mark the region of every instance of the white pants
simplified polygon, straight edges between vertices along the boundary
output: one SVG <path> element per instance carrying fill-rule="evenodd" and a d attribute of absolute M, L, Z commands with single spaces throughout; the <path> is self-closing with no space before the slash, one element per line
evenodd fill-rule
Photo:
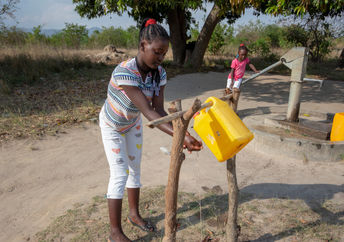
<path fill-rule="evenodd" d="M 137 124 L 124 134 L 119 133 L 110 126 L 106 124 L 100 114 L 99 121 L 99 125 L 101 129 L 102 139 L 110 170 L 110 175 L 107 193 L 107 198 L 114 199 L 122 199 L 123 197 L 125 187 L 130 188 L 137 188 L 141 187 L 140 178 L 140 170 L 142 150 L 142 122 L 141 117 Z"/>
<path fill-rule="evenodd" d="M 233 89 L 234 88 L 240 89 L 240 86 L 242 82 L 242 78 L 239 79 L 234 81 Z M 227 81 L 227 85 L 226 87 L 230 89 L 231 90 L 232 90 L 231 86 L 232 82 L 232 79 L 228 78 Z"/>

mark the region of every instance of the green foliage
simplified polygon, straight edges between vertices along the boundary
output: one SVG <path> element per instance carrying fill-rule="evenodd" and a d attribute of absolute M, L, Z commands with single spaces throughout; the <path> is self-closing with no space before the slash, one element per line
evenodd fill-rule
<path fill-rule="evenodd" d="M 204 1 L 200 0 L 177 1 L 155 0 L 134 1 L 130 0 L 73 0 L 73 3 L 76 5 L 75 10 L 83 17 L 93 18 L 103 16 L 107 14 L 114 13 L 120 15 L 126 12 L 136 20 L 140 20 L 146 17 L 150 16 L 156 18 L 159 22 L 166 18 L 169 10 L 177 8 L 184 9 L 193 9 L 191 10 L 203 9 L 202 5 Z"/>
<path fill-rule="evenodd" d="M 78 48 L 82 45 L 87 43 L 88 37 L 88 31 L 85 26 L 71 23 L 65 23 L 65 28 L 58 34 L 60 38 L 62 38 L 66 47 Z"/>
<path fill-rule="evenodd" d="M 316 61 L 321 61 L 325 56 L 331 52 L 331 50 L 333 39 L 329 24 L 325 22 L 321 22 L 320 20 L 316 20 L 314 24 L 307 22 L 306 28 L 300 24 L 296 24 L 286 27 L 285 34 L 287 41 L 295 45 L 308 47 L 309 49 L 311 60 Z"/>
<path fill-rule="evenodd" d="M 280 47 L 283 37 L 282 28 L 274 24 L 264 26 L 263 35 L 266 36 L 268 42 L 271 47 Z"/>
<path fill-rule="evenodd" d="M 13 26 L 9 29 L 4 27 L 0 28 L 0 47 L 4 48 L 9 46 L 42 45 L 66 48 L 102 48 L 110 44 L 120 48 L 136 48 L 138 45 L 139 31 L 137 27 L 131 26 L 127 29 L 117 28 L 111 27 L 107 28 L 103 27 L 101 31 L 95 31 L 89 38 L 86 26 L 82 26 L 75 24 L 66 23 L 63 30 L 51 36 L 47 36 L 42 33 L 42 25 L 33 28 L 32 32 L 28 33 L 22 31 Z"/>
<path fill-rule="evenodd" d="M 233 30 L 234 30 L 232 26 L 227 26 L 225 23 L 224 25 L 218 24 L 215 28 L 213 33 L 209 42 L 208 49 L 212 54 L 218 54 L 227 41 L 227 44 L 233 37 Z"/>
<path fill-rule="evenodd" d="M 261 57 L 270 59 L 274 57 L 271 52 L 271 48 L 276 48 L 280 47 L 285 44 L 285 39 L 284 35 L 283 28 L 274 24 L 270 25 L 266 25 L 262 24 L 258 19 L 256 22 L 249 21 L 249 24 L 239 26 L 238 32 L 233 42 L 237 45 L 244 43 L 249 49 L 252 53 L 257 55 Z"/>
<path fill-rule="evenodd" d="M 47 43 L 48 39 L 45 35 L 41 33 L 41 30 L 42 26 L 40 25 L 36 26 L 38 27 L 33 27 L 33 29 L 32 33 L 27 33 L 27 35 L 26 42 L 30 44 L 38 44 Z"/>
<path fill-rule="evenodd" d="M 10 28 L 2 27 L 0 29 L 0 47 L 13 46 L 17 46 L 25 44 L 27 36 L 27 33 L 24 32 L 18 29 L 14 26 Z"/>
<path fill-rule="evenodd" d="M 110 44 L 116 46 L 116 47 L 129 48 L 133 48 L 137 47 L 138 43 L 138 39 L 139 31 L 136 27 L 132 26 L 127 29 L 128 30 L 124 30 L 120 27 L 121 28 L 115 28 L 112 26 L 108 28 L 103 27 L 101 31 L 97 31 L 93 33 L 89 40 L 89 45 L 95 47 L 99 47 L 103 48 L 105 46 Z"/>
<path fill-rule="evenodd" d="M 238 28 L 238 32 L 236 35 L 236 44 L 244 43 L 247 45 L 248 45 L 256 41 L 261 37 L 263 32 L 264 26 L 258 19 L 256 22 L 250 21 L 245 25 L 239 25 Z"/>
<path fill-rule="evenodd" d="M 313 1 L 307 0 L 308 1 L 302 0 L 271 0 L 269 1 L 264 1 L 261 3 L 256 5 L 255 7 L 266 13 L 277 15 L 283 14 L 286 15 L 293 15 L 302 16 L 307 13 L 311 16 L 315 16 L 316 15 L 323 19 L 327 16 L 337 16 L 342 14 L 344 10 L 344 5 L 342 0 L 337 1 L 333 0 L 329 1 L 330 0 L 311 0 Z M 249 2 L 254 3 L 260 2 L 262 1 L 252 0 Z"/>
<path fill-rule="evenodd" d="M 309 37 L 307 32 L 304 28 L 299 25 L 294 24 L 287 27 L 286 28 L 284 32 L 285 32 L 285 34 L 287 41 L 295 45 L 303 46 L 307 46 L 308 44 L 308 39 Z"/>
<path fill-rule="evenodd" d="M 263 38 L 260 38 L 253 42 L 248 45 L 249 50 L 258 55 L 262 57 L 269 57 L 270 51 L 270 45 L 268 43 L 267 39 Z"/>
<path fill-rule="evenodd" d="M 189 39 L 190 43 L 192 41 L 197 41 L 197 39 L 200 33 L 199 30 L 199 24 L 197 23 L 195 23 L 193 27 L 190 28 L 189 33 L 190 31 Z"/>

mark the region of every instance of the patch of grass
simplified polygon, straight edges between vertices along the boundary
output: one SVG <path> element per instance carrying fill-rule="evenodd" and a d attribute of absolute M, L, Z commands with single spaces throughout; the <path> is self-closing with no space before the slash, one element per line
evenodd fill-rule
<path fill-rule="evenodd" d="M 343 81 L 344 79 L 344 68 L 339 68 L 338 65 L 338 58 L 333 58 L 331 59 L 326 59 L 323 61 L 318 63 L 314 62 L 308 62 L 307 69 L 307 74 L 312 77 L 313 76 L 317 78 L 328 80 L 334 80 Z"/>
<path fill-rule="evenodd" d="M 103 67 L 104 65 L 93 62 L 88 58 L 78 55 L 65 56 L 58 52 L 54 55 L 45 55 L 33 56 L 27 53 L 20 53 L 13 55 L 6 55 L 0 58 L 0 75 L 2 80 L 3 90 L 4 92 L 6 87 L 8 88 L 7 93 L 17 86 L 26 85 L 31 85 L 38 82 L 42 82 L 46 79 L 51 77 L 52 74 L 61 74 L 70 78 L 71 78 L 78 74 L 77 71 L 81 72 L 90 69 L 98 69 Z"/>
<path fill-rule="evenodd" d="M 95 63 L 89 63 L 91 60 L 85 60 L 77 55 L 73 55 L 48 53 L 36 56 L 27 54 L 23 57 L 14 55 L 12 59 L 8 57 L 0 59 L 0 61 L 7 68 L 1 68 L 0 72 L 7 72 L 12 75 L 16 75 L 15 79 L 5 82 L 0 80 L 0 85 L 6 83 L 6 91 L 0 95 L 0 143 L 16 138 L 38 138 L 48 134 L 55 135 L 65 128 L 87 121 L 93 121 L 97 119 L 101 106 L 106 96 L 108 81 L 114 66 L 99 65 Z M 40 77 L 37 80 L 33 78 L 29 71 Z M 38 71 L 43 71 L 46 75 L 41 75 Z M 60 70 L 55 69 L 55 65 Z"/>
<path fill-rule="evenodd" d="M 329 200 L 318 206 L 320 211 L 326 209 L 327 213 L 321 213 L 311 209 L 304 201 L 283 198 L 257 199 L 251 194 L 242 194 L 239 201 L 238 214 L 238 223 L 241 227 L 240 241 L 256 240 L 263 241 L 285 240 L 296 241 L 317 241 L 321 240 L 340 241 L 344 240 L 342 219 L 344 211 L 342 205 L 334 204 Z M 178 196 L 178 205 L 177 216 L 178 222 L 177 241 L 199 241 L 208 235 L 215 241 L 223 241 L 225 236 L 226 212 L 228 205 L 227 194 L 222 194 L 209 192 L 201 196 L 190 193 L 180 192 Z M 35 239 L 39 241 L 106 241 L 109 231 L 107 203 L 104 196 L 97 196 L 88 204 L 78 204 L 61 216 L 57 218 L 44 230 L 36 234 Z M 123 229 L 129 238 L 135 241 L 161 241 L 164 233 L 164 191 L 165 187 L 161 187 L 142 189 L 140 205 L 140 210 L 144 218 L 149 220 L 156 225 L 157 233 L 146 233 L 131 225 L 125 220 L 128 213 L 128 204 L 126 196 L 123 201 L 122 223 Z"/>
<path fill-rule="evenodd" d="M 344 160 L 344 154 L 340 154 L 339 156 L 341 160 Z"/>

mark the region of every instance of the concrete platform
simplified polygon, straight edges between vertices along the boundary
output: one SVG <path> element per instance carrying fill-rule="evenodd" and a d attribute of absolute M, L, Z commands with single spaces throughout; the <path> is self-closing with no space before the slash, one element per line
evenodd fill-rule
<path fill-rule="evenodd" d="M 261 108 L 241 110 L 238 113 L 244 122 L 254 134 L 255 138 L 247 145 L 256 151 L 276 155 L 280 155 L 303 160 L 305 162 L 311 161 L 320 162 L 336 162 L 344 160 L 344 142 L 333 142 L 326 140 L 326 133 L 330 127 L 331 119 L 333 119 L 333 114 L 327 113 L 319 113 L 308 110 L 301 110 L 300 116 L 304 119 L 303 124 L 306 124 L 306 128 L 307 132 L 311 131 L 311 127 L 313 123 L 316 135 L 307 134 L 300 132 L 291 125 L 281 122 L 285 117 L 286 109 L 279 107 L 265 107 Z M 319 135 L 325 135 L 323 139 L 318 139 Z"/>

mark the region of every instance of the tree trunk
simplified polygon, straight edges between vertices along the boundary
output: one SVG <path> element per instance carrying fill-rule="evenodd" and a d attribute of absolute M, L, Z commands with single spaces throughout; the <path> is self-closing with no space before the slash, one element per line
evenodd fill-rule
<path fill-rule="evenodd" d="M 238 188 L 236 174 L 236 156 L 235 156 L 227 161 L 227 169 L 228 191 L 228 214 L 226 228 L 226 242 L 236 242 L 238 239 L 240 228 L 237 224 L 237 218 L 238 198 L 239 190 Z M 229 103 L 235 112 L 237 111 L 237 107 L 240 95 L 240 90 L 233 88 L 233 94 L 232 101 L 230 98 Z"/>
<path fill-rule="evenodd" d="M 187 38 L 186 31 L 186 24 L 185 9 L 179 8 L 181 7 L 177 7 L 173 9 L 171 9 L 168 13 L 168 17 L 167 19 L 169 27 L 170 33 L 170 39 L 172 47 L 173 57 L 173 62 L 178 65 L 183 65 L 185 60 L 186 42 Z"/>
<path fill-rule="evenodd" d="M 339 66 L 340 68 L 344 68 L 344 48 L 343 48 L 339 57 Z"/>
<path fill-rule="evenodd" d="M 163 242 L 176 242 L 177 220 L 176 216 L 177 214 L 177 201 L 179 178 L 180 171 L 182 163 L 185 158 L 185 154 L 183 152 L 183 145 L 186 131 L 189 123 L 194 114 L 200 109 L 201 103 L 199 99 L 196 99 L 193 104 L 190 108 L 183 116 L 172 121 L 173 127 L 173 137 L 172 144 L 170 165 L 169 169 L 168 180 L 167 186 L 165 192 L 165 232 Z M 171 112 L 176 112 L 181 111 L 181 100 L 177 100 L 176 102 L 172 102 L 171 105 L 172 107 L 168 110 Z"/>
<path fill-rule="evenodd" d="M 220 12 L 220 8 L 215 3 L 205 22 L 199 35 L 196 43 L 195 48 L 190 59 L 188 63 L 192 65 L 193 67 L 198 68 L 200 67 L 203 61 L 203 58 L 212 34 L 216 26 L 221 19 Z"/>

